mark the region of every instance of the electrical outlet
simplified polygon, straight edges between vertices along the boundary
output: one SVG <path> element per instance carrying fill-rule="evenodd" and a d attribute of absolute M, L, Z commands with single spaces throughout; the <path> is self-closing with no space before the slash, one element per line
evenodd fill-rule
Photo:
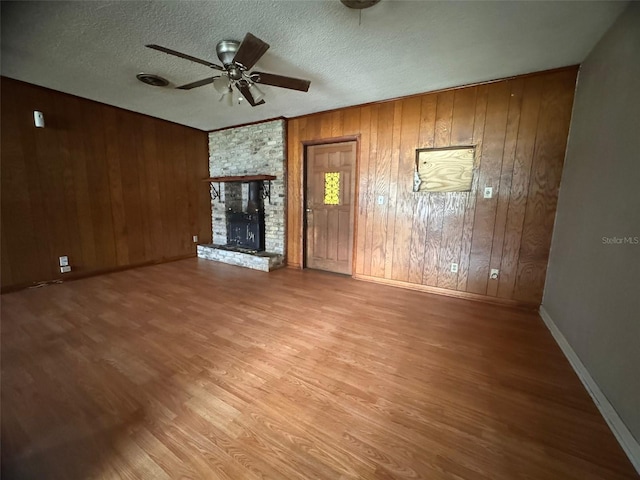
<path fill-rule="evenodd" d="M 497 269 L 491 269 L 490 274 L 490 279 L 494 280 L 498 279 L 499 275 L 499 270 Z"/>
<path fill-rule="evenodd" d="M 379 197 L 378 195 L 377 201 L 378 205 L 383 205 L 385 200 L 385 197 L 381 195 Z"/>
<path fill-rule="evenodd" d="M 484 190 L 484 197 L 485 199 L 489 199 L 492 198 L 493 191 L 492 187 L 485 187 Z"/>
<path fill-rule="evenodd" d="M 453 273 L 457 273 L 458 271 L 458 264 L 456 263 L 452 263 L 451 266 L 451 272 Z"/>
<path fill-rule="evenodd" d="M 195 235 L 192 237 L 193 243 L 197 243 L 198 241 L 198 235 Z"/>
<path fill-rule="evenodd" d="M 69 264 L 68 256 L 60 256 L 59 259 L 59 266 L 61 267 L 68 266 Z"/>
<path fill-rule="evenodd" d="M 66 273 L 71 272 L 71 267 L 67 265 L 68 266 L 61 266 L 60 268 L 60 272 L 62 273 Z"/>

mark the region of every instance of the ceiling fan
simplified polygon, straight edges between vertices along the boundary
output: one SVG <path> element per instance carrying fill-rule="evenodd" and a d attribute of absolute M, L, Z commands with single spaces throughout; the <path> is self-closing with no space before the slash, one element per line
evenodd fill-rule
<path fill-rule="evenodd" d="M 264 104 L 264 95 L 256 84 L 261 84 L 307 92 L 310 85 L 310 81 L 263 72 L 249 72 L 252 68 L 268 49 L 270 45 L 248 32 L 241 43 L 233 40 L 223 40 L 216 45 L 216 52 L 222 66 L 164 47 L 152 44 L 146 45 L 146 47 L 195 62 L 222 72 L 218 75 L 177 87 L 179 89 L 188 90 L 209 84 L 213 85 L 223 95 L 221 100 L 226 99 L 229 105 L 233 105 L 233 87 L 235 87 L 249 103 L 253 107 Z"/>

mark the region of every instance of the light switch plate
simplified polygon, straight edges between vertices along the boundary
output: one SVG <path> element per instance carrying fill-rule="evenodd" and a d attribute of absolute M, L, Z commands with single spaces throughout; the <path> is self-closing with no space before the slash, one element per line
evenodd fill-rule
<path fill-rule="evenodd" d="M 378 205 L 383 205 L 385 200 L 385 197 L 381 195 L 379 195 L 377 201 Z"/>
<path fill-rule="evenodd" d="M 198 241 L 198 237 L 199 236 L 195 235 L 192 237 L 193 243 L 197 243 Z"/>
<path fill-rule="evenodd" d="M 489 199 L 492 198 L 493 190 L 493 188 L 491 187 L 485 187 L 484 190 L 484 197 L 485 199 Z"/>
<path fill-rule="evenodd" d="M 59 259 L 59 266 L 61 267 L 68 266 L 69 264 L 68 256 L 60 256 Z"/>

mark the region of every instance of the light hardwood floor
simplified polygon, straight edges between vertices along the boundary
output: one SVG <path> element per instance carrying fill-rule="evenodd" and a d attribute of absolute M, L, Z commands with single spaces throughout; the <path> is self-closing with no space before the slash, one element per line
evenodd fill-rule
<path fill-rule="evenodd" d="M 321 272 L 284 269 L 267 274 L 201 260 L 192 259 L 2 295 L 2 478 L 65 479 L 111 478 L 136 479 L 429 479 L 625 479 L 638 477 L 544 325 L 535 313 L 376 285 Z"/>

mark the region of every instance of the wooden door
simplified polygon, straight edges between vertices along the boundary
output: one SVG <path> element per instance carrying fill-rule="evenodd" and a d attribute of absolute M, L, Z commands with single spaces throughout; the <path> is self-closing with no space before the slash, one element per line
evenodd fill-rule
<path fill-rule="evenodd" d="M 306 190 L 306 267 L 346 274 L 352 274 L 354 219 L 356 141 L 312 146 L 307 147 Z"/>

